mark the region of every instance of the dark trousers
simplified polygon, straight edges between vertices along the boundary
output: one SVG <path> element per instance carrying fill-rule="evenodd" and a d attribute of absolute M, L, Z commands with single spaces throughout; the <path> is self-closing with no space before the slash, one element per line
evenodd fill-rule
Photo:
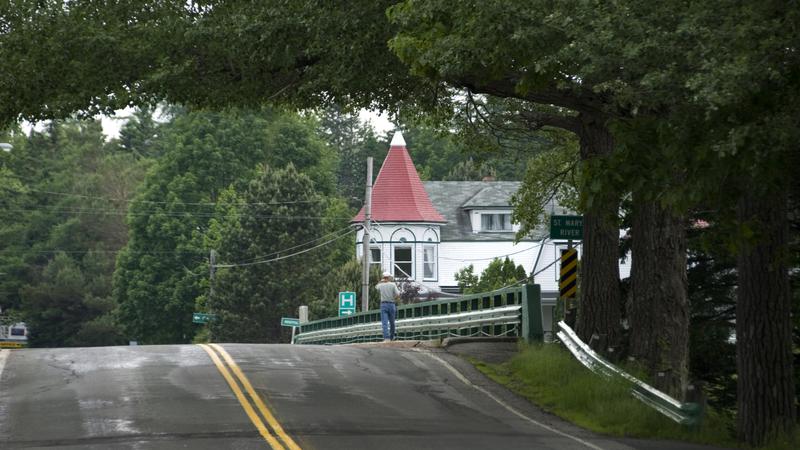
<path fill-rule="evenodd" d="M 380 309 L 382 328 L 383 339 L 395 339 L 396 333 L 395 327 L 396 313 L 396 305 L 394 302 L 382 301 L 380 307 Z"/>

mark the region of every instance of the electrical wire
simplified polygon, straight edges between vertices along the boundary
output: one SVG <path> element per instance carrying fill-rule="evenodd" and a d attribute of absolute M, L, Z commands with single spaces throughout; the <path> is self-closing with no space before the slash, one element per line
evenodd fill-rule
<path fill-rule="evenodd" d="M 560 259 L 556 258 L 549 264 L 540 270 L 530 276 L 530 278 L 532 278 L 546 270 L 552 266 L 556 263 L 560 261 Z M 581 241 L 576 244 L 575 247 L 576 248 L 581 246 L 583 242 Z M 526 279 L 528 278 L 527 276 Z"/>
<path fill-rule="evenodd" d="M 123 199 L 98 196 L 93 196 L 75 193 L 71 193 L 43 190 L 27 187 L 26 189 L 30 191 L 53 195 L 91 199 L 103 200 L 113 202 L 139 203 L 160 204 L 182 205 L 203 206 L 216 206 L 219 202 L 177 202 L 155 201 L 132 199 Z M 317 200 L 299 200 L 288 202 L 237 202 L 232 204 L 239 206 L 264 205 L 284 205 L 289 204 L 312 203 Z"/>
<path fill-rule="evenodd" d="M 278 251 L 252 258 L 240 261 L 238 262 L 241 263 L 248 262 L 261 259 L 266 258 L 299 248 L 316 242 L 324 239 L 328 237 L 333 235 L 337 235 L 347 230 L 351 230 L 350 226 L 345 227 L 309 241 Z M 219 267 L 217 264 L 215 267 Z"/>
<path fill-rule="evenodd" d="M 41 250 L 22 250 L 16 251 L 9 249 L 3 249 L 4 253 L 20 254 L 35 253 L 47 254 L 56 253 L 74 254 L 95 253 L 104 253 L 115 254 L 124 252 L 138 254 L 185 254 L 189 255 L 200 254 L 206 254 L 207 250 L 189 251 L 152 251 L 142 250 L 142 251 L 126 249 L 114 250 L 97 250 L 93 249 L 77 250 L 65 250 L 61 249 Z"/>
<path fill-rule="evenodd" d="M 356 232 L 355 230 L 351 230 L 334 238 L 326 241 L 313 247 L 290 254 L 270 259 L 257 261 L 229 264 L 215 264 L 214 268 L 226 268 L 241 267 L 274 262 L 296 256 L 324 246 L 349 235 Z"/>
<path fill-rule="evenodd" d="M 502 255 L 483 258 L 461 259 L 444 257 L 439 255 L 439 259 L 461 262 L 478 261 L 493 260 L 499 258 L 507 257 L 528 251 L 538 248 L 544 244 L 539 244 L 532 247 L 515 252 Z"/>
<path fill-rule="evenodd" d="M 222 214 L 214 212 L 202 213 L 186 211 L 164 211 L 156 210 L 137 213 L 120 210 L 98 209 L 76 209 L 53 207 L 50 209 L 38 208 L 6 209 L 3 211 L 12 212 L 36 212 L 45 211 L 55 213 L 96 215 L 117 216 L 143 216 L 162 215 L 170 217 L 197 217 L 201 218 L 230 217 L 244 216 L 261 219 L 280 220 L 292 220 L 296 219 L 311 220 L 342 220 L 351 219 L 351 217 L 337 216 L 288 216 L 254 215 L 246 212 L 236 213 L 226 213 Z"/>

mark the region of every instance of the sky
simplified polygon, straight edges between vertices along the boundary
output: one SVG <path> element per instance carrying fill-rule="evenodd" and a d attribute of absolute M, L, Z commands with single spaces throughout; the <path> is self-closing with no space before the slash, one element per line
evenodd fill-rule
<path fill-rule="evenodd" d="M 102 127 L 107 140 L 115 138 L 119 136 L 119 131 L 127 119 L 133 112 L 133 108 L 127 108 L 123 110 L 118 110 L 114 116 L 101 116 Z M 364 123 L 371 123 L 378 134 L 394 129 L 394 125 L 385 114 L 381 114 L 368 110 L 361 110 L 359 113 L 359 119 Z M 25 133 L 29 133 L 31 128 L 42 129 L 39 124 L 34 125 L 28 122 L 23 122 L 22 126 Z"/>
<path fill-rule="evenodd" d="M 116 111 L 116 115 L 111 117 L 104 115 L 101 119 L 103 130 L 107 140 L 118 137 L 120 129 L 133 112 L 132 108 Z M 359 113 L 359 119 L 364 123 L 371 123 L 377 134 L 381 134 L 389 130 L 394 129 L 394 124 L 389 120 L 387 115 L 378 113 L 368 110 L 361 110 Z"/>

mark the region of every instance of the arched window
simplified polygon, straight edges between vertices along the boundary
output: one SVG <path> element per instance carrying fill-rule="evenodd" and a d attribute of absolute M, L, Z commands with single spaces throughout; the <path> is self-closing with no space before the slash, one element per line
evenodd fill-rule
<path fill-rule="evenodd" d="M 395 278 L 400 279 L 414 279 L 415 275 L 414 266 L 414 242 L 416 238 L 412 231 L 406 228 L 398 228 L 392 235 L 392 273 Z"/>

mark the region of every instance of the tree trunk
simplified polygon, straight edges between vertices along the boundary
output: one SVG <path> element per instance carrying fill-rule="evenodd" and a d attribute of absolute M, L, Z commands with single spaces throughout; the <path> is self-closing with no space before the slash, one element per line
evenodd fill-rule
<path fill-rule="evenodd" d="M 689 314 L 685 226 L 683 218 L 660 206 L 657 202 L 642 200 L 634 193 L 632 227 L 632 264 L 631 277 L 632 301 L 629 306 L 629 316 L 631 325 L 630 354 L 643 364 L 657 388 L 679 399 L 683 398 L 688 382 L 689 336 Z"/>
<path fill-rule="evenodd" d="M 583 236 L 580 287 L 580 298 L 576 330 L 580 338 L 605 354 L 611 348 L 618 347 L 621 335 L 621 309 L 619 289 L 619 228 L 617 224 L 619 205 L 619 194 L 610 192 L 594 193 L 584 214 L 583 225 Z M 598 119 L 582 114 L 579 133 L 581 158 L 585 165 L 594 163 L 610 156 L 613 150 L 613 138 L 603 123 Z M 583 188 L 586 192 L 586 185 L 592 180 L 585 180 Z"/>
<path fill-rule="evenodd" d="M 785 190 L 777 188 L 763 196 L 747 192 L 738 202 L 738 217 L 740 224 L 749 228 L 756 234 L 754 238 L 743 243 L 739 249 L 737 265 L 739 278 L 736 314 L 737 362 L 737 406 L 738 410 L 737 425 L 739 439 L 754 446 L 762 445 L 771 435 L 791 432 L 796 418 L 792 352 L 791 301 L 786 250 L 788 246 L 787 200 Z"/>

